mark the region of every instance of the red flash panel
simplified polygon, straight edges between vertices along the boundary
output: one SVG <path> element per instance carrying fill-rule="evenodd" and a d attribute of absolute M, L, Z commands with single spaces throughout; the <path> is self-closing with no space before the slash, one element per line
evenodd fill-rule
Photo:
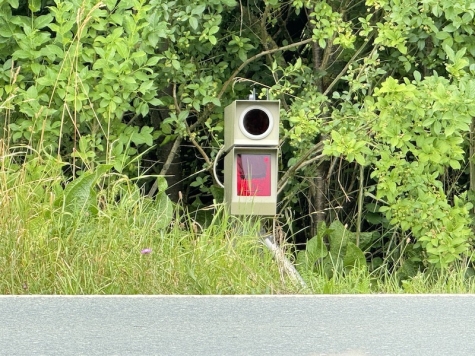
<path fill-rule="evenodd" d="M 237 154 L 237 196 L 271 196 L 271 177 L 270 154 Z"/>

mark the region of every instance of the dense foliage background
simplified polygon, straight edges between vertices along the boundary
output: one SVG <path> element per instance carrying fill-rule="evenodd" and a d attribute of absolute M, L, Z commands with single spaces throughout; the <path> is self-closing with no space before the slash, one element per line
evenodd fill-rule
<path fill-rule="evenodd" d="M 0 86 L 2 139 L 18 166 L 27 164 L 31 156 L 19 147 L 26 145 L 40 154 L 46 162 L 63 162 L 55 174 L 81 179 L 82 188 L 93 189 L 103 174 L 110 172 L 106 184 L 125 176 L 136 180 L 144 195 L 157 196 L 157 190 L 194 209 L 209 205 L 223 197 L 211 173 L 213 161 L 223 142 L 223 108 L 235 99 L 245 98 L 256 87 L 261 99 L 268 95 L 281 101 L 281 148 L 279 185 L 280 199 L 276 224 L 288 241 L 298 243 L 309 241 L 296 256 L 302 273 L 327 272 L 367 263 L 371 271 L 383 267 L 404 277 L 414 275 L 420 270 L 447 267 L 460 259 L 469 265 L 473 248 L 472 205 L 475 174 L 472 158 L 474 142 L 471 129 L 475 110 L 475 3 L 468 0 L 327 0 L 254 1 L 216 0 L 108 0 L 102 1 L 0 0 Z M 95 194 L 73 201 L 71 190 L 58 183 L 51 199 L 59 199 L 66 208 L 85 201 L 100 208 L 102 202 Z M 40 169 L 34 163 L 31 174 Z"/>

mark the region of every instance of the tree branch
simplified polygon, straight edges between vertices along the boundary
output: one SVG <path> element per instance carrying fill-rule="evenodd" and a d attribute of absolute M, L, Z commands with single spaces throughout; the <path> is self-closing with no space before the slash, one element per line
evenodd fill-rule
<path fill-rule="evenodd" d="M 204 159 L 208 166 L 207 169 L 210 170 L 212 169 L 213 164 L 210 159 L 206 153 L 200 145 L 195 139 L 194 136 L 190 130 L 190 128 L 188 124 L 186 123 L 187 132 L 189 137 L 189 139 L 193 145 L 199 152 Z M 215 180 L 214 175 L 212 175 L 213 181 Z"/>
<path fill-rule="evenodd" d="M 325 96 L 328 94 L 341 78 L 346 72 L 347 71 L 349 67 L 360 54 L 367 45 L 372 37 L 373 37 L 374 33 L 372 33 L 363 44 L 355 53 L 352 57 L 346 64 L 342 70 L 327 88 L 323 94 Z"/>
<path fill-rule="evenodd" d="M 278 194 L 281 192 L 286 185 L 290 177 L 298 170 L 305 166 L 307 162 L 311 161 L 306 159 L 314 153 L 320 153 L 323 149 L 323 141 L 321 141 L 316 144 L 303 155 L 300 158 L 292 167 L 291 166 L 278 182 Z"/>
<path fill-rule="evenodd" d="M 172 163 L 175 156 L 180 145 L 182 140 L 182 136 L 177 136 L 177 137 L 163 166 L 159 174 L 159 176 L 165 176 L 169 168 Z M 157 181 L 155 181 L 153 185 L 148 194 L 149 197 L 152 197 L 155 193 L 158 187 Z"/>
<path fill-rule="evenodd" d="M 229 79 L 225 82 L 218 95 L 216 96 L 220 99 L 231 83 L 238 74 L 244 68 L 249 64 L 255 60 L 259 58 L 279 51 L 284 51 L 296 47 L 307 44 L 314 40 L 311 38 L 285 46 L 264 51 L 249 58 L 238 67 L 232 74 Z"/>

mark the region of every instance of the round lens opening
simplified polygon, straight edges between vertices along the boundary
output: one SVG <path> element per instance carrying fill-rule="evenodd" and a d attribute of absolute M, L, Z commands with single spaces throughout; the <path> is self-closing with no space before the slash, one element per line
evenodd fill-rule
<path fill-rule="evenodd" d="M 264 111 L 257 109 L 252 109 L 247 112 L 244 116 L 242 120 L 243 126 L 246 131 L 250 134 L 254 136 L 258 136 L 263 134 L 269 129 L 270 121 L 268 115 Z"/>

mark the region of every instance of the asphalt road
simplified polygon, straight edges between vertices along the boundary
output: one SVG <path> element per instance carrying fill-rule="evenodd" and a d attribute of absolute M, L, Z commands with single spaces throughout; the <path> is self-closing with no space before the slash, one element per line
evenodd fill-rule
<path fill-rule="evenodd" d="M 0 297 L 0 355 L 6 355 L 310 355 L 338 355 L 342 356 L 381 355 L 475 355 L 475 295 L 412 296 L 404 295 L 363 295 L 359 296 L 215 296 L 200 297 L 186 296 L 110 296 L 103 297 L 87 296 L 11 296 Z"/>

